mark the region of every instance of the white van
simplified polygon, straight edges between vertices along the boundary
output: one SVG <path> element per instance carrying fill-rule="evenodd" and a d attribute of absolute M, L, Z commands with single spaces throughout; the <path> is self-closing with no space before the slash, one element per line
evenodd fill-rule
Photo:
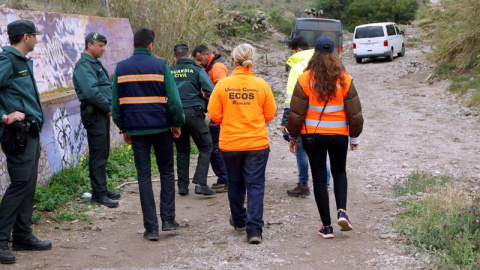
<path fill-rule="evenodd" d="M 395 55 L 404 56 L 405 52 L 405 48 L 402 33 L 398 28 L 394 22 L 385 22 L 383 23 L 375 23 L 356 26 L 354 33 L 353 44 L 353 52 L 357 63 L 361 63 L 363 58 L 387 57 L 388 61 L 392 61 Z"/>

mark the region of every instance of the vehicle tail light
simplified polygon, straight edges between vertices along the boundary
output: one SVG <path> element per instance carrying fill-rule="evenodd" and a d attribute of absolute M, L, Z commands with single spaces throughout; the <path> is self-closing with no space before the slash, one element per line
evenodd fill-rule
<path fill-rule="evenodd" d="M 356 49 L 356 43 L 353 43 L 353 49 Z"/>
<path fill-rule="evenodd" d="M 385 40 L 384 43 L 384 47 L 388 47 L 388 40 Z"/>
<path fill-rule="evenodd" d="M 341 54 L 343 50 L 343 49 L 342 45 L 339 45 L 338 48 L 338 53 Z"/>

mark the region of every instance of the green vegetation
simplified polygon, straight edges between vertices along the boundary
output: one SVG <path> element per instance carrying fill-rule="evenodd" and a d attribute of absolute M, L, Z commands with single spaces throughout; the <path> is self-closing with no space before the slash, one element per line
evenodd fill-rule
<path fill-rule="evenodd" d="M 414 173 L 409 177 L 404 185 L 395 185 L 395 193 L 398 197 L 408 193 L 413 194 L 420 191 L 428 192 L 421 199 L 404 202 L 405 211 L 398 218 L 395 222 L 396 229 L 404 235 L 412 251 L 424 251 L 433 255 L 435 265 L 442 269 L 480 269 L 480 196 L 473 198 L 457 190 L 445 186 L 450 178 L 446 176 L 434 176 L 428 173 Z"/>
<path fill-rule="evenodd" d="M 315 8 L 323 11 L 323 17 L 341 20 L 345 29 L 352 31 L 357 25 L 369 23 L 392 21 L 401 24 L 407 24 L 414 20 L 418 6 L 417 0 L 343 0 L 317 0 Z"/>
<path fill-rule="evenodd" d="M 455 93 L 464 94 L 471 88 L 472 94 L 470 103 L 476 105 L 480 105 L 480 84 L 478 81 L 480 78 L 480 20 L 478 20 L 476 11 L 480 10 L 480 1 L 474 0 L 465 0 L 463 1 L 440 1 L 435 5 L 424 5 L 420 10 L 421 25 L 425 32 L 425 40 L 429 42 L 433 50 L 430 59 L 437 64 L 436 75 L 444 79 L 452 79 L 452 84 L 449 89 Z"/>
<path fill-rule="evenodd" d="M 419 192 L 429 192 L 436 191 L 440 187 L 444 187 L 449 180 L 449 177 L 443 176 L 433 176 L 432 174 L 423 172 L 413 172 L 408 178 L 406 182 L 402 184 L 396 183 L 394 187 L 395 196 L 404 196 L 408 194 L 415 194 Z"/>
<path fill-rule="evenodd" d="M 91 187 L 88 169 L 88 156 L 84 156 L 80 160 L 78 164 L 75 168 L 67 168 L 55 174 L 46 187 L 37 187 L 35 197 L 36 211 L 53 211 L 57 220 L 89 220 L 82 212 L 86 210 L 83 206 L 74 204 L 67 207 L 63 207 L 69 202 L 80 197 L 86 192 L 91 192 Z M 123 145 L 113 148 L 107 164 L 107 177 L 110 190 L 115 190 L 115 186 L 123 182 L 130 177 L 134 177 L 136 173 L 133 161 L 133 153 L 130 145 Z M 41 212 L 36 212 L 31 221 L 36 224 L 42 217 Z M 156 170 L 155 159 L 152 155 L 152 170 Z"/>

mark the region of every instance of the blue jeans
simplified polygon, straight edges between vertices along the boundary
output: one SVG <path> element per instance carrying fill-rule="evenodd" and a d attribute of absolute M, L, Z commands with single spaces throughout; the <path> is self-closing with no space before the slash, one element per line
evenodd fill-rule
<path fill-rule="evenodd" d="M 297 148 L 296 155 L 298 171 L 299 171 L 298 183 L 304 185 L 308 184 L 309 178 L 309 173 L 308 175 L 309 167 L 308 157 L 302 143 L 301 137 L 300 135 L 297 139 Z M 327 188 L 329 187 L 330 183 L 330 161 L 328 157 L 327 158 L 326 166 L 327 170 Z"/>
<path fill-rule="evenodd" d="M 210 157 L 210 163 L 215 174 L 218 178 L 217 180 L 217 184 L 227 184 L 227 173 L 224 161 L 221 153 L 219 149 L 219 140 L 220 126 L 212 123 L 211 121 L 209 127 L 212 140 L 212 149 Z"/>
<path fill-rule="evenodd" d="M 232 219 L 236 227 L 246 227 L 246 231 L 249 236 L 261 236 L 263 231 L 262 229 L 264 225 L 263 217 L 264 203 L 265 171 L 269 155 L 270 149 L 268 148 L 263 150 L 253 151 L 222 152 L 227 171 L 228 179 L 228 195 Z M 245 194 L 247 197 L 247 208 L 244 207 L 245 199 Z"/>
<path fill-rule="evenodd" d="M 137 171 L 137 176 L 139 188 L 141 206 L 143 214 L 144 228 L 150 230 L 158 230 L 158 221 L 155 202 L 152 188 L 151 175 L 151 157 L 150 159 L 151 148 L 153 147 L 156 159 L 157 166 L 160 174 L 160 183 L 161 187 L 160 196 L 160 216 L 162 221 L 171 221 L 175 219 L 175 187 L 174 168 L 173 145 L 173 139 L 171 131 L 147 135 L 131 136 L 132 146 L 134 156 L 134 160 Z"/>

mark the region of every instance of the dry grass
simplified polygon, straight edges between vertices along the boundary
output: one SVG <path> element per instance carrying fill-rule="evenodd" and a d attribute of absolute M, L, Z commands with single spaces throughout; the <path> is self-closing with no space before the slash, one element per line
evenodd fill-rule
<path fill-rule="evenodd" d="M 41 10 L 47 12 L 56 12 L 87 15 L 121 17 L 128 18 L 134 32 L 141 28 L 148 28 L 154 30 L 156 36 L 154 54 L 169 61 L 172 65 L 173 55 L 173 46 L 177 43 L 186 43 L 192 48 L 201 43 L 209 43 L 215 39 L 216 31 L 216 25 L 222 4 L 215 0 L 108 0 L 108 9 L 103 5 L 101 0 L 5 0 L 5 6 L 10 8 L 21 9 Z"/>
<path fill-rule="evenodd" d="M 422 15 L 424 19 L 423 27 L 426 31 L 428 39 L 433 47 L 432 60 L 437 63 L 445 63 L 454 64 L 459 70 L 469 70 L 473 69 L 480 72 L 480 20 L 477 18 L 480 13 L 480 1 L 476 0 L 464 0 L 460 1 L 452 0 L 443 0 L 437 5 L 426 6 L 422 10 Z"/>
<path fill-rule="evenodd" d="M 201 43 L 208 43 L 214 39 L 215 35 L 215 22 L 217 21 L 219 12 L 219 4 L 212 0 L 164 0 L 160 1 L 150 0 L 110 0 L 111 13 L 116 16 L 129 18 L 133 31 L 142 28 L 148 28 L 154 30 L 156 36 L 155 49 L 154 53 L 160 57 L 171 61 L 173 58 L 173 46 L 178 43 L 186 43 L 191 49 Z"/>

